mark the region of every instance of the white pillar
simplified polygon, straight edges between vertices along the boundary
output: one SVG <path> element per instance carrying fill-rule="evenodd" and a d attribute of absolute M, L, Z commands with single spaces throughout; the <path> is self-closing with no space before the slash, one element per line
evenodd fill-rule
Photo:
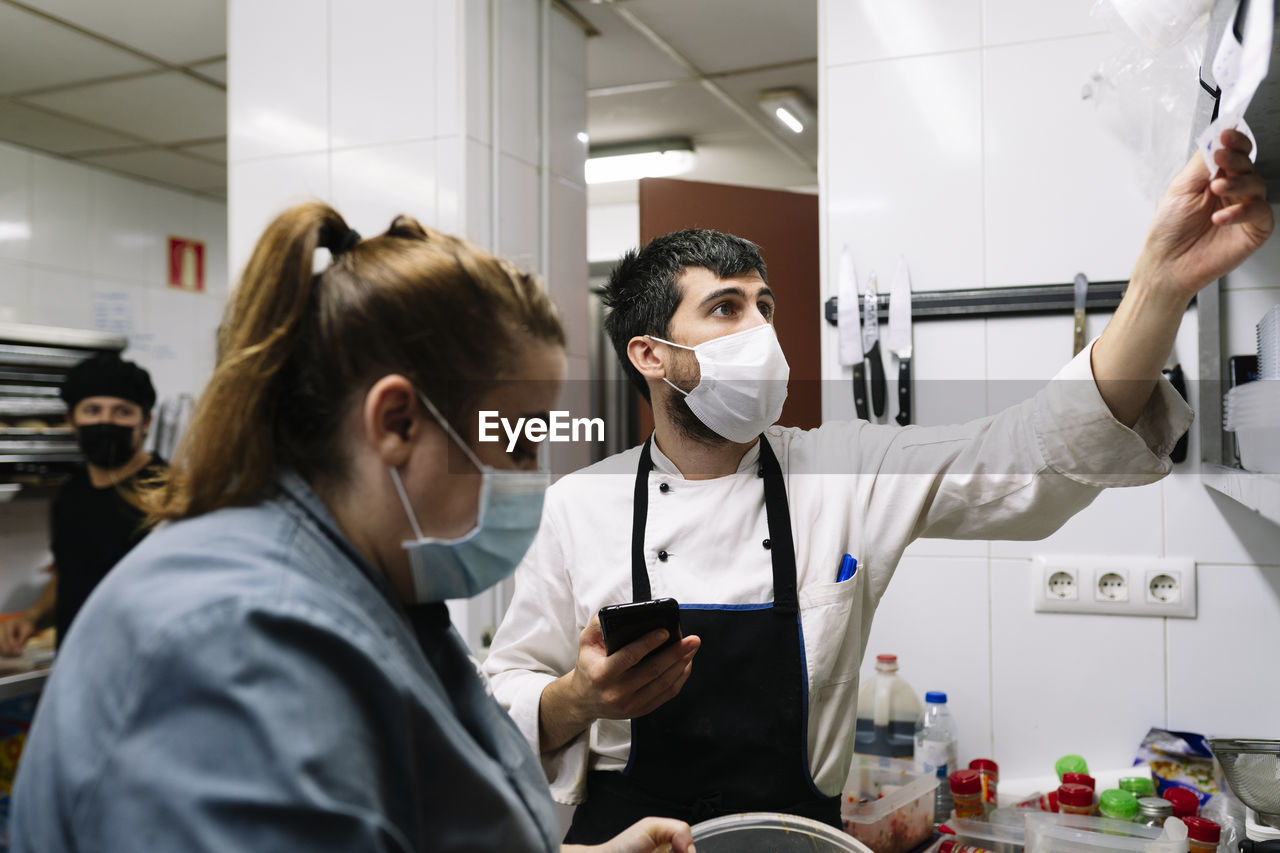
<path fill-rule="evenodd" d="M 404 212 L 437 229 L 463 236 L 546 278 L 569 332 L 570 379 L 565 406 L 585 415 L 588 355 L 585 162 L 586 98 L 586 36 L 578 25 L 553 7 L 551 0 L 228 0 L 228 265 L 235 280 L 265 225 L 284 208 L 313 197 L 330 202 L 361 235 L 384 232 L 394 216 Z M 494 623 L 506 597 L 499 595 L 453 610 L 461 632 L 478 652 L 480 635 Z M 554 453 L 557 471 L 587 463 L 585 450 Z"/>

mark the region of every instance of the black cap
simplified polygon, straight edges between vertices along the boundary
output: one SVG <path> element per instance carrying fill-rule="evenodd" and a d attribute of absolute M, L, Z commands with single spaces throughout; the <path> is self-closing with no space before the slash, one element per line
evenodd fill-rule
<path fill-rule="evenodd" d="M 99 353 L 74 366 L 69 372 L 61 390 L 61 396 L 70 411 L 82 400 L 94 396 L 107 396 L 118 397 L 138 404 L 145 412 L 150 412 L 156 402 L 156 394 L 147 371 L 132 362 L 121 359 L 117 353 Z"/>

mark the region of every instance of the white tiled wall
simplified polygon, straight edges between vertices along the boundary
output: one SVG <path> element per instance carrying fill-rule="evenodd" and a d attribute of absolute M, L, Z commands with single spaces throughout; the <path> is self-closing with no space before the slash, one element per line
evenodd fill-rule
<path fill-rule="evenodd" d="M 382 233 L 397 213 L 408 213 L 427 225 L 468 238 L 543 276 L 565 319 L 571 380 L 585 380 L 587 305 L 585 147 L 576 136 L 586 129 L 585 34 L 546 0 L 333 0 L 318 7 L 309 0 L 287 0 L 266 7 L 248 0 L 231 0 L 229 11 L 229 171 L 230 269 L 239 270 L 271 218 L 292 204 L 314 197 L 330 202 L 362 235 Z M 454 610 L 459 629 L 478 651 L 481 632 L 493 624 L 497 598 L 483 595 Z M 278 45 L 288 42 L 299 54 L 282 63 Z"/>
<path fill-rule="evenodd" d="M 149 370 L 160 400 L 183 394 L 198 394 L 213 369 L 214 333 L 227 295 L 227 210 L 224 204 L 133 180 L 10 145 L 0 144 L 0 320 L 107 331 L 130 338 L 125 356 Z M 40 590 L 31 573 L 48 561 L 47 501 L 20 501 L 0 505 L 0 613 L 22 607 Z M 206 246 L 206 291 L 201 295 L 167 288 L 167 238 L 171 235 L 202 240 Z"/>
<path fill-rule="evenodd" d="M 1198 475 L 1198 439 L 1193 435 L 1189 462 L 1156 486 L 1107 492 L 1044 543 L 919 541 L 910 548 L 875 618 L 867 653 L 899 653 L 903 676 L 919 690 L 947 690 L 961 729 L 961 758 L 993 756 L 1010 777 L 1044 775 L 1059 754 L 1079 751 L 1097 768 L 1123 768 L 1149 726 L 1172 726 L 1204 732 L 1276 737 L 1280 684 L 1270 677 L 1280 644 L 1280 528 L 1203 486 Z M 1095 280 L 1126 280 L 1154 206 L 1141 195 L 1134 158 L 1107 133 L 1082 88 L 1120 41 L 1090 12 L 1091 0 L 1036 4 L 1005 0 L 820 0 L 824 289 L 832 294 L 841 245 L 850 244 L 861 278 L 875 270 L 885 292 L 898 254 L 908 257 L 916 290 L 1067 282 L 1080 270 Z M 940 424 L 993 412 L 1027 397 L 1071 356 L 1072 321 L 1067 317 L 922 322 L 914 328 L 917 420 Z M 1193 556 L 1199 564 L 1199 618 L 1192 620 L 1032 613 L 1030 557 L 1038 553 Z M 1274 241 L 1224 283 L 1224 353 L 1252 352 L 1254 322 L 1280 299 L 1280 242 Z M 824 417 L 852 418 L 847 369 L 838 366 L 834 334 L 823 325 Z M 1195 310 L 1180 331 L 1174 354 L 1193 378 L 1197 359 Z M 1089 316 L 1089 335 L 1101 333 L 1107 317 Z"/>

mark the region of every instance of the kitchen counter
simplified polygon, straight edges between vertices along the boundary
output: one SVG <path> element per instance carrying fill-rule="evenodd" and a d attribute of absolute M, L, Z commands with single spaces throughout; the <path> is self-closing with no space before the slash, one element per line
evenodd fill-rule
<path fill-rule="evenodd" d="M 0 702 L 16 697 L 40 692 L 49 673 L 49 666 L 37 669 L 0 676 Z"/>

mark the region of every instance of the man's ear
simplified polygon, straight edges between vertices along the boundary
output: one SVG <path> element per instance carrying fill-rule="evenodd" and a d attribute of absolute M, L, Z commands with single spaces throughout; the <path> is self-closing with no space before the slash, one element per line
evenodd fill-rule
<path fill-rule="evenodd" d="M 655 348 L 655 342 L 650 338 L 643 336 L 632 337 L 628 343 L 627 354 L 631 363 L 642 376 L 651 381 L 660 382 L 666 375 L 665 367 Z"/>
<path fill-rule="evenodd" d="M 414 443 L 424 426 L 423 411 L 417 399 L 413 383 L 403 375 L 393 374 L 380 378 L 366 393 L 361 412 L 362 437 L 389 467 L 399 467 L 407 461 Z"/>

